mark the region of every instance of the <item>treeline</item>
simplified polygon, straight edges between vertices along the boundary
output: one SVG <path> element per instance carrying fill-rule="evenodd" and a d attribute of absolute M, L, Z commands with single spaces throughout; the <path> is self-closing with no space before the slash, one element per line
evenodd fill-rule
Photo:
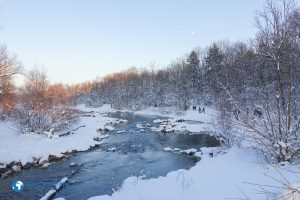
<path fill-rule="evenodd" d="M 260 63 L 259 55 L 255 49 L 249 45 L 241 42 L 237 43 L 219 42 L 204 50 L 197 49 L 192 51 L 188 56 L 178 59 L 170 64 L 166 69 L 153 70 L 132 68 L 122 72 L 112 74 L 104 77 L 98 81 L 93 83 L 90 91 L 84 95 L 80 97 L 82 101 L 86 101 L 93 105 L 100 105 L 105 102 L 110 102 L 114 108 L 139 109 L 150 106 L 176 106 L 180 109 L 184 110 L 191 105 L 196 105 L 202 103 L 215 103 L 221 96 L 225 94 L 222 88 L 226 86 L 242 105 L 252 104 L 253 100 L 248 102 L 250 94 L 250 90 L 254 90 L 266 79 L 270 82 L 272 82 L 268 76 L 264 71 L 265 69 Z"/>

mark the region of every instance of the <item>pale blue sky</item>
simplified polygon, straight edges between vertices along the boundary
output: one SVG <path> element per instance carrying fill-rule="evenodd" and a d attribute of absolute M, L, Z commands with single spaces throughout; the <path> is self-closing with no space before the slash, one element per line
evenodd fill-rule
<path fill-rule="evenodd" d="M 264 1 L 260 0 L 123 0 L 6 0 L 0 0 L 0 23 L 2 27 L 0 34 L 0 43 L 7 45 L 10 52 L 15 53 L 25 66 L 25 69 L 30 69 L 35 65 L 42 66 L 46 71 L 52 83 L 56 82 L 71 83 L 91 80 L 99 76 L 125 69 L 131 66 L 146 67 L 154 61 L 161 66 L 165 66 L 172 60 L 183 55 L 197 46 L 205 47 L 213 41 L 225 39 L 233 41 L 240 40 L 246 40 L 254 35 L 256 31 L 254 24 L 254 14 L 256 9 L 261 9 Z"/>

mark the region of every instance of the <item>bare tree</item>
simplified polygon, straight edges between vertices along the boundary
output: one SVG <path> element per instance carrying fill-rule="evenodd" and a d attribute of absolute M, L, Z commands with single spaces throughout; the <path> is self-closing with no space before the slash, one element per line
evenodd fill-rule
<path fill-rule="evenodd" d="M 27 107 L 34 110 L 41 110 L 47 107 L 48 105 L 48 97 L 46 96 L 48 87 L 49 87 L 49 83 L 47 79 L 46 75 L 44 72 L 40 71 L 36 68 L 28 73 L 26 77 L 24 86 L 21 90 L 21 95 L 26 107 Z"/>
<path fill-rule="evenodd" d="M 2 109 L 5 113 L 6 112 L 11 108 L 12 104 L 12 98 L 14 87 L 12 83 L 12 76 L 18 74 L 16 73 L 20 73 L 21 67 L 21 65 L 14 56 L 10 56 L 5 46 L 1 46 L 0 49 L 0 100 L 2 105 Z"/>

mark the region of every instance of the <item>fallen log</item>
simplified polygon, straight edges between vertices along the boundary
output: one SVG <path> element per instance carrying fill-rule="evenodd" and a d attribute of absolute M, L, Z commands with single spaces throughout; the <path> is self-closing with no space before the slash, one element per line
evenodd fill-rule
<path fill-rule="evenodd" d="M 52 198 L 55 194 L 58 191 L 62 188 L 63 184 L 65 184 L 68 180 L 70 178 L 75 175 L 75 174 L 81 167 L 82 165 L 83 164 L 79 165 L 76 169 L 72 170 L 71 174 L 70 174 L 62 179 L 57 183 L 55 187 L 51 188 L 40 200 L 48 200 Z"/>

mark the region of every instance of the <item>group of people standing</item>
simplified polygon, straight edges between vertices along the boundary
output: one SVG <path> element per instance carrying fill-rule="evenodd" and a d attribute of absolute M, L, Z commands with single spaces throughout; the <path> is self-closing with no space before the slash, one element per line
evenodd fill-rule
<path fill-rule="evenodd" d="M 198 109 L 199 113 L 205 113 L 205 107 L 204 107 L 201 109 L 200 105 Z M 195 110 L 197 110 L 197 106 L 193 106 L 193 110 L 197 111 Z"/>

